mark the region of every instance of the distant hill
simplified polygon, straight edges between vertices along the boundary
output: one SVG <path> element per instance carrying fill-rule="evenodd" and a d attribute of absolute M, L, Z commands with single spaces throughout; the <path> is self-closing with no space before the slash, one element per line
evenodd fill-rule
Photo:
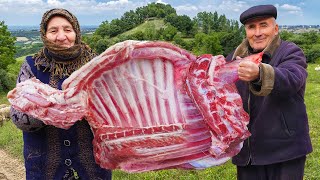
<path fill-rule="evenodd" d="M 130 35 L 140 31 L 144 32 L 148 29 L 152 28 L 156 30 L 159 30 L 161 28 L 165 28 L 166 26 L 166 25 L 163 19 L 150 19 L 152 20 L 147 20 L 143 23 L 132 29 L 121 34 L 122 35 Z"/>
<path fill-rule="evenodd" d="M 39 25 L 23 26 L 9 26 L 8 24 L 8 29 L 10 32 L 21 31 L 39 31 Z M 80 27 L 81 31 L 83 31 L 94 30 L 98 28 L 98 25 L 84 25 Z"/>

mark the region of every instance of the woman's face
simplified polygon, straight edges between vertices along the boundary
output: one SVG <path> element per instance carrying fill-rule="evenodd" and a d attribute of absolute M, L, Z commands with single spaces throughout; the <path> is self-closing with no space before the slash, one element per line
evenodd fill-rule
<path fill-rule="evenodd" d="M 61 16 L 53 16 L 49 21 L 47 25 L 46 34 L 46 38 L 50 41 L 54 43 L 63 47 L 68 47 L 66 48 L 72 47 L 75 43 L 76 38 L 76 34 L 70 22 L 65 18 Z"/>

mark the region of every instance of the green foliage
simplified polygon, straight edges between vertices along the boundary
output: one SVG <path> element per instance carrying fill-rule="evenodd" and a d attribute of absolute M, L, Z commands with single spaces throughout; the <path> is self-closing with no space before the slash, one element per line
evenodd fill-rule
<path fill-rule="evenodd" d="M 291 36 L 289 33 L 285 33 L 285 38 L 289 38 L 286 40 L 293 42 L 298 45 L 301 46 L 310 45 L 318 43 L 319 39 L 319 34 L 314 31 L 310 31 L 312 32 L 307 32 L 299 34 L 295 34 L 291 33 Z M 283 33 L 279 34 L 282 35 L 282 34 Z"/>
<path fill-rule="evenodd" d="M 16 48 L 15 58 L 23 56 L 27 54 L 34 54 L 40 50 L 43 46 L 43 43 L 35 43 L 37 44 L 23 45 L 17 45 L 15 46 Z"/>
<path fill-rule="evenodd" d="M 155 26 L 155 24 L 151 24 L 150 26 L 145 28 L 144 35 L 144 39 L 147 40 L 155 40 L 159 39 L 160 35 L 158 32 L 158 31 Z"/>
<path fill-rule="evenodd" d="M 226 56 L 234 50 L 236 49 L 236 48 L 242 41 L 245 37 L 244 34 L 245 34 L 243 26 L 239 29 L 237 29 L 232 31 L 228 33 L 224 32 L 219 33 L 220 36 L 219 37 L 221 43 L 222 49 L 223 52 L 221 53 L 225 56 Z"/>
<path fill-rule="evenodd" d="M 112 37 L 114 37 L 137 26 L 142 23 L 146 20 L 152 18 L 163 18 L 168 14 L 176 14 L 176 13 L 175 9 L 170 6 L 172 5 L 165 5 L 161 3 L 151 3 L 146 6 L 137 8 L 136 11 L 131 11 L 124 13 L 124 15 L 119 19 L 115 19 L 110 22 L 106 21 L 101 24 L 97 29 L 94 35 L 98 35 L 103 37 L 103 38 L 107 36 Z"/>
<path fill-rule="evenodd" d="M 95 31 L 94 35 L 97 37 L 99 36 L 100 38 L 105 37 L 110 35 L 109 28 L 110 30 L 110 25 L 108 21 L 104 21 L 104 23 L 103 21 Z"/>
<path fill-rule="evenodd" d="M 303 47 L 305 56 L 306 56 L 308 64 L 309 63 L 315 63 L 316 60 L 320 58 L 320 44 L 314 44 L 312 45 L 304 45 Z"/>
<path fill-rule="evenodd" d="M 14 88 L 15 86 L 16 75 L 15 77 L 13 74 L 7 73 L 7 71 L 3 69 L 0 69 L 0 91 L 2 91 L 6 92 Z"/>
<path fill-rule="evenodd" d="M 189 16 L 185 15 L 181 15 L 171 14 L 165 18 L 165 22 L 167 22 L 171 24 L 173 26 L 179 31 L 187 35 L 192 34 L 193 26 L 194 25 L 192 21 Z"/>
<path fill-rule="evenodd" d="M 15 41 L 15 37 L 11 36 L 11 34 L 8 30 L 6 24 L 5 26 L 4 21 L 0 21 L 0 60 L 1 58 L 0 65 L 0 69 L 6 69 L 8 65 L 15 62 L 14 56 L 15 52 L 15 47 L 14 45 Z"/>
<path fill-rule="evenodd" d="M 15 63 L 15 60 L 14 55 L 16 50 L 14 45 L 15 39 L 15 37 L 12 37 L 5 24 L 4 25 L 4 21 L 0 21 L 0 91 L 7 91 L 13 88 L 15 84 L 15 80 L 14 79 L 11 75 L 7 73 L 7 68 L 9 64 L 11 64 Z"/>
<path fill-rule="evenodd" d="M 7 73 L 13 78 L 14 78 L 14 80 L 16 79 L 20 71 L 20 68 L 26 57 L 27 56 L 23 56 L 18 58 L 17 58 L 15 63 L 13 64 L 8 65 L 7 69 Z M 14 85 L 15 87 L 15 82 Z"/>
<path fill-rule="evenodd" d="M 179 46 L 184 49 L 189 50 L 187 51 L 192 51 L 192 49 L 194 46 L 194 41 L 192 40 L 187 40 L 182 38 L 181 36 L 182 35 L 178 33 L 174 36 L 173 41 L 173 43 Z"/>
<path fill-rule="evenodd" d="M 227 19 L 225 15 L 221 15 L 219 16 L 217 12 L 212 13 L 210 12 L 199 12 L 195 18 L 194 19 L 194 23 L 200 28 L 202 32 L 206 34 L 210 34 L 212 32 L 228 32 L 230 31 L 239 29 L 239 25 L 237 21 Z"/>
<path fill-rule="evenodd" d="M 178 32 L 177 28 L 173 27 L 175 26 L 169 25 L 164 29 L 160 29 L 160 33 L 164 40 L 168 41 L 172 41 L 174 37 L 177 33 Z"/>
<path fill-rule="evenodd" d="M 9 104 L 9 102 L 7 98 L 7 92 L 1 92 L 0 90 L 0 104 Z"/>
<path fill-rule="evenodd" d="M 281 39 L 285 40 L 289 40 L 289 39 L 293 38 L 293 36 L 294 34 L 289 32 L 285 30 L 283 31 L 281 31 L 280 34 Z"/>
<path fill-rule="evenodd" d="M 221 15 L 219 16 L 217 12 L 212 13 L 205 12 L 201 12 L 192 20 L 187 15 L 177 15 L 175 10 L 171 6 L 157 3 L 151 3 L 146 6 L 137 8 L 136 10 L 127 12 L 119 19 L 115 19 L 110 22 L 106 21 L 100 25 L 92 36 L 86 37 L 83 40 L 91 46 L 96 52 L 100 53 L 110 46 L 118 42 L 130 39 L 133 40 L 159 40 L 172 42 L 179 46 L 196 54 L 206 53 L 221 54 L 226 55 L 236 48 L 238 44 L 242 41 L 244 31 L 242 26 L 240 27 L 237 21 L 227 19 L 225 15 Z M 202 39 L 202 33 L 206 35 Z"/>
<path fill-rule="evenodd" d="M 125 35 L 128 36 L 132 34 L 133 34 L 138 31 L 143 31 L 141 32 L 147 33 L 149 31 L 153 31 L 153 33 L 158 33 L 158 29 L 159 30 L 166 27 L 166 25 L 163 19 L 151 19 L 153 20 L 148 20 L 136 27 L 132 29 L 121 34 L 121 35 Z"/>
<path fill-rule="evenodd" d="M 198 33 L 195 37 L 195 42 L 194 46 L 192 50 L 195 54 L 199 55 L 204 54 L 210 54 L 217 55 L 222 53 L 222 47 L 220 44 L 220 42 L 219 37 L 217 33 L 212 33 L 209 35 L 202 33 Z"/>
<path fill-rule="evenodd" d="M 284 40 L 290 41 L 296 44 L 303 50 L 306 57 L 308 63 L 314 63 L 320 60 L 320 37 L 319 33 L 315 32 L 316 31 L 307 32 L 299 34 L 295 34 L 291 32 L 286 31 L 282 31 L 280 34 L 280 37 Z"/>

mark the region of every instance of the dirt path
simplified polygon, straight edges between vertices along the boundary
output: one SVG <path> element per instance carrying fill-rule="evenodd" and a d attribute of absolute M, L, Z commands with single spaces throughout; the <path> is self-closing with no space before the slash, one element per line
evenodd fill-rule
<path fill-rule="evenodd" d="M 8 154 L 4 151 L 0 149 L 0 180 L 24 180 L 25 178 L 25 170 L 23 162 L 22 162 Z"/>

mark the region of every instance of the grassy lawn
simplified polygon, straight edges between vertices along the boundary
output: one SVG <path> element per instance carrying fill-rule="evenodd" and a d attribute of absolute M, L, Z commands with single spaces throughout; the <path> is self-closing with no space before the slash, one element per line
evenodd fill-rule
<path fill-rule="evenodd" d="M 7 99 L 7 93 L 1 92 L 0 93 L 0 104 L 9 104 L 9 101 Z"/>
<path fill-rule="evenodd" d="M 305 173 L 305 180 L 311 180 L 320 179 L 319 163 L 320 151 L 320 87 L 320 71 L 315 71 L 316 64 L 309 64 L 308 70 L 309 74 L 305 99 L 308 112 L 310 127 L 310 132 L 314 150 L 307 158 Z M 113 172 L 113 178 L 116 180 L 147 180 L 152 179 L 154 180 L 159 179 L 163 180 L 164 179 L 169 180 L 173 179 L 190 180 L 208 179 L 215 180 L 225 179 L 229 180 L 236 179 L 236 168 L 229 162 L 225 164 L 217 167 L 209 168 L 205 170 L 166 170 L 134 174 L 130 174 L 117 170 Z M 6 122 L 0 129 L 0 148 L 5 150 L 10 153 L 21 158 L 22 160 L 22 133 L 10 122 Z M 6 94 L 2 93 L 0 96 L 0 103 L 9 103 L 6 99 Z"/>
<path fill-rule="evenodd" d="M 163 28 L 165 27 L 165 23 L 163 19 L 157 19 L 153 20 L 147 21 L 136 27 L 132 29 L 121 34 L 122 35 L 130 35 L 135 33 L 139 31 L 145 32 L 144 31 L 147 29 L 151 28 L 157 30 L 161 29 L 159 28 Z"/>

